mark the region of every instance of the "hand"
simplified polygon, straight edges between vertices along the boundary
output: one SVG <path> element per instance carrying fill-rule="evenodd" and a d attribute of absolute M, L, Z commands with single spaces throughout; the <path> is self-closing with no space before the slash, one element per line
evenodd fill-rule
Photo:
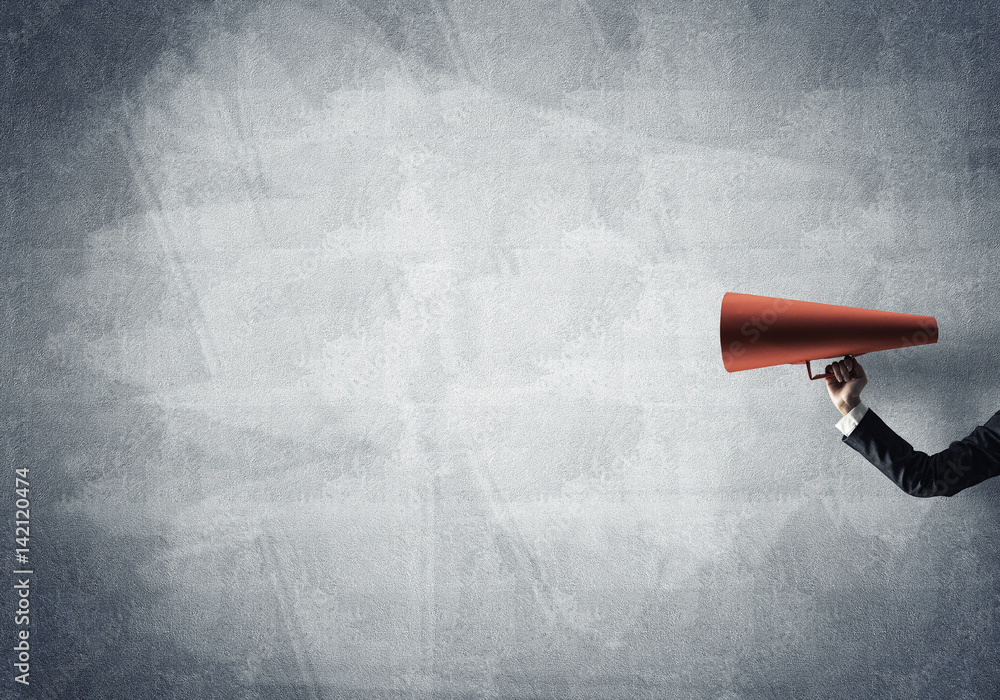
<path fill-rule="evenodd" d="M 867 383 L 868 379 L 862 366 L 854 357 L 847 355 L 844 359 L 826 367 L 826 372 L 835 375 L 826 379 L 827 388 L 831 399 L 843 416 L 849 413 L 860 401 L 860 393 Z"/>

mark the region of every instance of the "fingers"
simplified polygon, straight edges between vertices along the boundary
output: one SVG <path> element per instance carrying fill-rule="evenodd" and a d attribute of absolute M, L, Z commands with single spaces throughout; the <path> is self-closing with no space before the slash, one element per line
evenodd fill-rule
<path fill-rule="evenodd" d="M 856 378 L 861 378 L 867 380 L 866 374 L 862 366 L 856 359 L 856 358 L 851 357 L 854 367 L 854 374 Z"/>
<path fill-rule="evenodd" d="M 833 371 L 836 378 L 839 382 L 843 382 L 847 381 L 847 372 L 844 367 L 843 361 L 840 361 L 833 363 Z"/>
<path fill-rule="evenodd" d="M 832 388 L 836 387 L 839 383 L 833 374 L 833 370 L 832 365 L 828 364 L 825 368 L 825 374 L 830 375 L 826 377 L 827 386 Z"/>
<path fill-rule="evenodd" d="M 832 373 L 834 378 L 837 383 L 842 383 L 843 381 L 842 375 L 840 369 L 840 365 L 839 360 L 828 365 L 828 371 Z"/>
<path fill-rule="evenodd" d="M 845 382 L 862 378 L 868 379 L 860 363 L 852 355 L 847 355 L 844 359 L 828 365 L 828 372 L 832 371 L 834 375 L 839 382 Z"/>
<path fill-rule="evenodd" d="M 849 359 L 845 358 L 844 360 L 834 362 L 831 366 L 834 375 L 838 382 L 847 382 L 851 377 Z"/>

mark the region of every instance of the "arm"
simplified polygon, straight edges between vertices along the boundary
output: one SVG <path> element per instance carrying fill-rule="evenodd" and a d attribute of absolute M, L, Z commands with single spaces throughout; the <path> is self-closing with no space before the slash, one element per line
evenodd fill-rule
<path fill-rule="evenodd" d="M 949 496 L 1000 473 L 1000 412 L 965 438 L 952 443 L 947 449 L 932 455 L 916 450 L 884 423 L 880 417 L 871 410 L 866 410 L 852 429 L 845 430 L 844 442 L 857 451 L 908 494 L 919 497 Z M 860 403 L 860 394 L 867 382 L 867 377 L 857 360 L 849 356 L 826 369 L 835 376 L 827 379 L 827 387 L 832 401 L 845 416 Z"/>
<path fill-rule="evenodd" d="M 852 432 L 842 440 L 857 451 L 905 492 L 915 497 L 950 496 L 1000 473 L 1000 412 L 961 441 L 954 442 L 946 449 L 935 454 L 914 450 L 910 444 L 889 428 L 877 414 L 869 409 Z"/>

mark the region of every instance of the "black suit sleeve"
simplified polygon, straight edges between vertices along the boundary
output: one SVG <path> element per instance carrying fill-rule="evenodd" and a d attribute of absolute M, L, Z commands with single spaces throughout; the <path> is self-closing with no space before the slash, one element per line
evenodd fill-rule
<path fill-rule="evenodd" d="M 952 443 L 947 449 L 932 455 L 916 450 L 890 428 L 870 408 L 852 432 L 842 440 L 857 451 L 908 494 L 919 497 L 950 496 L 1000 473 L 1000 412 L 996 413 L 985 425 L 978 427 L 966 438 Z"/>

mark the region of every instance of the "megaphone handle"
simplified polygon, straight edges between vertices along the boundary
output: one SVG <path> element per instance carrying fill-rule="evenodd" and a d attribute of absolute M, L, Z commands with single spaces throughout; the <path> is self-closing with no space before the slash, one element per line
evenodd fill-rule
<path fill-rule="evenodd" d="M 811 370 L 810 361 L 806 361 L 807 368 L 807 372 L 809 376 L 810 380 L 823 379 L 835 376 L 831 373 L 826 373 L 813 376 Z"/>

